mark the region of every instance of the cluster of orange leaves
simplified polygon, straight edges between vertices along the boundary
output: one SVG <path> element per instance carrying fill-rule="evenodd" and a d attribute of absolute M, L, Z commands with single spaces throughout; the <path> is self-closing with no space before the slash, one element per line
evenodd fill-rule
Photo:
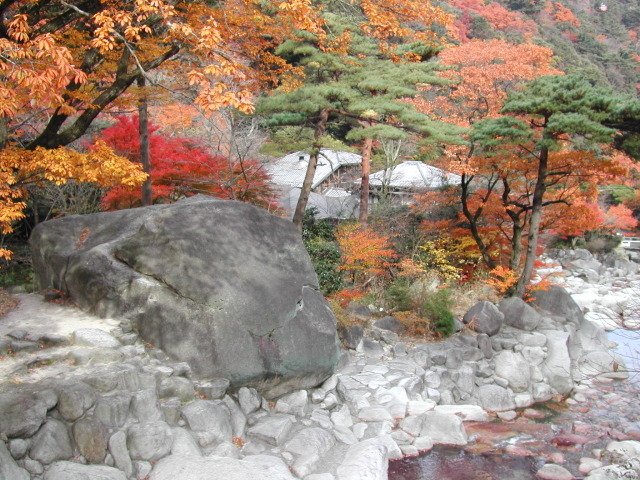
<path fill-rule="evenodd" d="M 582 24 L 575 16 L 571 10 L 558 2 L 547 2 L 546 6 L 544 11 L 553 18 L 556 22 L 565 23 L 573 27 L 578 27 Z"/>
<path fill-rule="evenodd" d="M 390 237 L 379 234 L 369 227 L 365 225 L 354 223 L 345 223 L 340 226 L 336 234 L 336 238 L 342 252 L 342 263 L 339 269 L 351 275 L 355 279 L 370 275 L 384 275 L 389 267 L 395 264 L 397 254 L 391 246 Z"/>
<path fill-rule="evenodd" d="M 118 185 L 140 185 L 146 177 L 140 165 L 132 163 L 126 159 L 117 155 L 103 143 L 99 142 L 89 153 L 81 153 L 70 148 L 61 148 L 50 150 L 39 148 L 33 151 L 26 151 L 13 146 L 0 150 L 0 231 L 5 234 L 13 231 L 13 222 L 24 218 L 25 200 L 28 196 L 25 185 L 46 180 L 61 185 L 72 178 L 82 182 L 91 182 L 106 187 L 112 187 Z M 0 258 L 9 258 L 12 252 L 0 248 Z"/>
<path fill-rule="evenodd" d="M 524 19 L 522 15 L 516 12 L 510 11 L 498 2 L 485 3 L 485 0 L 452 0 L 452 5 L 456 8 L 462 11 L 461 20 L 457 21 L 455 25 L 457 36 L 462 42 L 469 41 L 468 34 L 469 24 L 471 20 L 471 15 L 475 15 L 483 17 L 495 30 L 506 32 L 518 32 L 522 34 L 526 37 L 530 37 L 538 32 L 535 22 Z"/>

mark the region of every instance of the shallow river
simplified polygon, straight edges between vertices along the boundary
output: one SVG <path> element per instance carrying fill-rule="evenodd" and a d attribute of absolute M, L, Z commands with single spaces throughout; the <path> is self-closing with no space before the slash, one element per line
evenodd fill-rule
<path fill-rule="evenodd" d="M 569 470 L 577 478 L 585 478 L 578 470 L 581 457 L 594 457 L 593 450 L 603 448 L 610 441 L 627 439 L 640 440 L 640 373 L 640 332 L 617 331 L 609 333 L 609 338 L 619 344 L 616 350 L 625 360 L 628 369 L 632 371 L 629 381 L 600 385 L 596 389 L 584 391 L 568 402 L 553 402 L 518 411 L 518 418 L 511 422 L 496 421 L 477 424 L 465 424 L 471 441 L 465 448 L 438 447 L 424 456 L 391 462 L 389 472 L 389 480 L 534 480 L 536 471 L 547 462 L 560 464 Z"/>

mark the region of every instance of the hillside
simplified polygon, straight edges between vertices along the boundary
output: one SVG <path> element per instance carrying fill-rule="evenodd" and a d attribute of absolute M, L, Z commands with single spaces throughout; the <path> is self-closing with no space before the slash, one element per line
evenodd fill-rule
<path fill-rule="evenodd" d="M 550 2 L 539 0 L 500 0 L 496 2 L 477 0 L 452 0 L 461 40 L 476 38 L 484 39 L 498 37 L 519 41 L 532 37 L 535 42 L 551 47 L 558 57 L 558 67 L 568 73 L 579 73 L 584 77 L 602 85 L 609 84 L 619 91 L 627 93 L 637 93 L 640 86 L 640 7 L 637 0 L 561 0 Z"/>

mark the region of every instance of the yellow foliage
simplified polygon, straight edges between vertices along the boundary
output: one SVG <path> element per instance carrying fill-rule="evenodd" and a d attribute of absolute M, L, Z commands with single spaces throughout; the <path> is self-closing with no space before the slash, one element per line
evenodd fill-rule
<path fill-rule="evenodd" d="M 39 148 L 33 151 L 29 151 L 15 147 L 8 147 L 0 151 L 0 231 L 5 234 L 13 231 L 12 223 L 23 218 L 28 194 L 25 185 L 41 183 L 47 181 L 62 185 L 71 179 L 81 182 L 90 182 L 105 187 L 113 187 L 119 185 L 138 186 L 147 178 L 140 164 L 131 162 L 126 158 L 118 156 L 104 142 L 98 142 L 90 152 L 82 153 L 70 148 L 47 149 Z M 7 258 L 10 253 L 5 250 L 0 250 L 0 257 Z"/>
<path fill-rule="evenodd" d="M 451 280 L 458 279 L 460 275 L 459 269 L 456 266 L 452 265 L 449 259 L 450 251 L 444 248 L 436 242 L 432 241 L 426 241 L 424 244 L 418 247 L 421 253 L 421 259 L 417 262 L 421 267 L 425 271 L 433 270 L 441 277 L 447 280 Z"/>

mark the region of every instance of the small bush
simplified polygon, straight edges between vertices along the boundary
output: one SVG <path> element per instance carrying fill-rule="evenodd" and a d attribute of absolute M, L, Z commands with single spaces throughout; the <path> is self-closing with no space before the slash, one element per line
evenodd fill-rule
<path fill-rule="evenodd" d="M 406 278 L 396 278 L 390 286 L 385 292 L 385 304 L 388 311 L 407 311 L 413 309 L 414 305 L 411 296 L 411 286 L 409 282 Z"/>
<path fill-rule="evenodd" d="M 314 208 L 306 210 L 303 222 L 303 227 L 302 238 L 317 276 L 321 292 L 324 296 L 328 296 L 335 292 L 341 290 L 344 286 L 342 275 L 337 268 L 341 262 L 341 252 L 335 240 L 334 232 L 336 226 L 329 220 L 316 218 L 317 209 Z"/>
<path fill-rule="evenodd" d="M 338 270 L 341 259 L 341 254 L 340 250 L 336 244 L 319 238 L 315 238 L 305 242 L 306 248 L 317 276 L 321 292 L 324 296 L 328 296 L 335 292 L 341 290 L 344 286 L 342 275 Z"/>
<path fill-rule="evenodd" d="M 440 336 L 445 337 L 451 335 L 455 330 L 454 316 L 451 310 L 452 305 L 451 292 L 449 289 L 445 288 L 437 291 L 425 300 L 421 306 L 420 311 L 421 316 L 427 318 L 435 331 Z"/>

